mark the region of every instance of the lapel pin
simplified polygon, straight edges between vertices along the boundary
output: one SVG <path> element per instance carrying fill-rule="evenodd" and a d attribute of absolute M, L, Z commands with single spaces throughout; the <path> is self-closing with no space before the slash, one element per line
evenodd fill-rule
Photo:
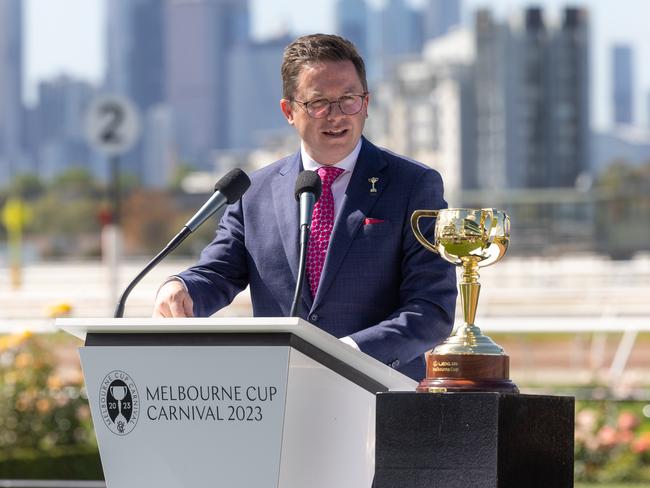
<path fill-rule="evenodd" d="M 379 180 L 380 179 L 376 177 L 372 177 L 368 179 L 368 182 L 372 184 L 371 185 L 370 193 L 376 193 L 377 191 L 375 185 Z"/>

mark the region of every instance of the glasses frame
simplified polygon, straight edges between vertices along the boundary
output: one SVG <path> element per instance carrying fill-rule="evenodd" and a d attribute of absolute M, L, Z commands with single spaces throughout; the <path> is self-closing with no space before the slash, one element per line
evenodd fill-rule
<path fill-rule="evenodd" d="M 354 94 L 344 95 L 335 100 L 331 100 L 324 98 L 318 98 L 306 101 L 303 101 L 295 99 L 290 99 L 291 102 L 295 102 L 299 104 L 307 114 L 310 117 L 314 119 L 322 119 L 328 117 L 331 113 L 333 104 L 337 104 L 340 112 L 344 115 L 352 116 L 357 114 L 362 111 L 364 99 L 367 99 L 369 92 L 364 92 L 360 94 Z M 340 104 L 342 99 L 348 97 L 362 97 L 362 102 L 358 111 L 348 114 L 343 111 Z M 322 100 L 326 100 L 329 104 L 326 112 L 322 117 L 316 117 L 312 115 L 309 111 L 308 105 L 313 102 Z"/>

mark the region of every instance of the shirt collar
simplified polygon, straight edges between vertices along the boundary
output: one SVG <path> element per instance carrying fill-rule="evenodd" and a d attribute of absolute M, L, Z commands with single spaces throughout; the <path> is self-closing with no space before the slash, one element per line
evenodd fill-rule
<path fill-rule="evenodd" d="M 356 164 L 362 145 L 362 139 L 360 138 L 357 144 L 351 153 L 342 160 L 333 165 L 327 165 L 343 169 L 346 172 L 352 172 Z M 323 165 L 314 160 L 307 152 L 304 145 L 304 142 L 301 142 L 301 156 L 304 170 L 310 170 L 315 171 Z"/>

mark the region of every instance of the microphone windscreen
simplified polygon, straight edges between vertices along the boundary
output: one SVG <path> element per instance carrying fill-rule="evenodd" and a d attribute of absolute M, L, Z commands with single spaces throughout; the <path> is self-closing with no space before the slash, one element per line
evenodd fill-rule
<path fill-rule="evenodd" d="M 222 177 L 215 185 L 214 190 L 219 192 L 225 196 L 228 204 L 232 204 L 239 200 L 249 187 L 251 183 L 249 178 L 244 171 L 238 168 L 235 168 Z"/>
<path fill-rule="evenodd" d="M 314 194 L 315 202 L 320 198 L 322 191 L 322 182 L 319 176 L 316 172 L 309 170 L 304 170 L 297 176 L 295 187 L 295 196 L 298 201 L 302 193 L 308 192 Z"/>

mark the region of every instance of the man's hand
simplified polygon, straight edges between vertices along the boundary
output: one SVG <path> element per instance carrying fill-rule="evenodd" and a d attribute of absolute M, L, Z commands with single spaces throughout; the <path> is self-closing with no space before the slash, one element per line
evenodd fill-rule
<path fill-rule="evenodd" d="M 168 318 L 187 317 L 193 317 L 193 302 L 183 283 L 179 280 L 175 279 L 164 284 L 158 291 L 154 306 L 153 317 L 164 317 Z"/>

